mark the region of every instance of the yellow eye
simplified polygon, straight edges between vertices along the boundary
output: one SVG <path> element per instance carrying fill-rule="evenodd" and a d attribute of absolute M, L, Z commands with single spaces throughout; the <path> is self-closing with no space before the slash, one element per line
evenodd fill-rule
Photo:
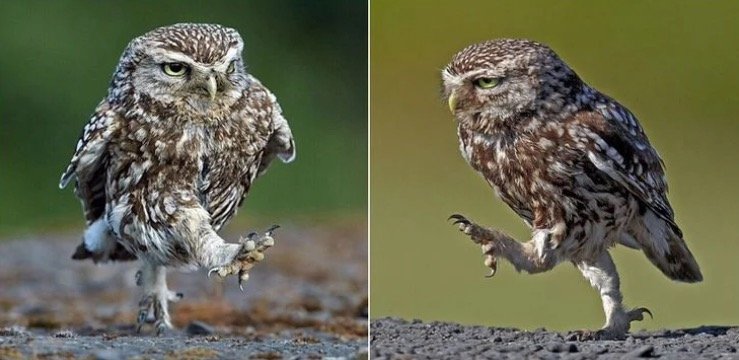
<path fill-rule="evenodd" d="M 179 77 L 183 76 L 187 73 L 188 67 L 185 65 L 181 63 L 166 63 L 162 65 L 163 70 L 167 75 L 175 77 Z"/>
<path fill-rule="evenodd" d="M 482 89 L 490 89 L 498 85 L 500 79 L 483 77 L 475 80 L 474 83 L 475 86 Z"/>
<path fill-rule="evenodd" d="M 227 73 L 233 73 L 235 70 L 235 61 L 232 61 L 227 69 Z"/>

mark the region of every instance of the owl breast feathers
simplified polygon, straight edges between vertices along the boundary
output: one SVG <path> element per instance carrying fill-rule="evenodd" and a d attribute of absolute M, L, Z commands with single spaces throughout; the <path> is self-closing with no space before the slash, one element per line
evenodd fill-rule
<path fill-rule="evenodd" d="M 61 187 L 76 179 L 76 194 L 81 199 L 88 228 L 75 257 L 95 260 L 126 259 L 145 256 L 163 264 L 191 264 L 205 261 L 198 258 L 205 244 L 196 240 L 211 230 L 218 231 L 233 217 L 256 178 L 265 172 L 275 156 L 289 163 L 294 157 L 295 149 L 291 131 L 273 94 L 245 70 L 242 57 L 243 41 L 235 30 L 217 25 L 197 24 L 180 24 L 157 29 L 132 40 L 122 55 L 106 97 L 98 106 L 82 133 L 71 161 L 60 181 Z"/>

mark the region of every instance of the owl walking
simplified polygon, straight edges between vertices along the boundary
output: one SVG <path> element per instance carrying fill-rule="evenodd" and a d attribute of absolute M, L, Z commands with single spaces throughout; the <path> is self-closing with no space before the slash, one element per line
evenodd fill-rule
<path fill-rule="evenodd" d="M 500 39 L 472 45 L 457 53 L 442 72 L 443 94 L 456 120 L 461 153 L 465 159 L 488 183 L 502 200 L 532 228 L 531 240 L 522 243 L 499 231 L 481 226 L 456 213 L 449 218 L 482 249 L 485 265 L 495 274 L 498 258 L 507 259 L 519 272 L 542 273 L 565 261 L 571 261 L 600 294 L 605 314 L 605 325 L 598 331 L 576 331 L 575 336 L 580 339 L 606 339 L 621 338 L 629 331 L 631 322 L 643 320 L 644 313 L 652 314 L 645 308 L 628 309 L 623 305 L 618 273 L 608 250 L 618 244 L 643 251 L 647 258 L 670 279 L 689 283 L 702 281 L 700 269 L 684 240 L 667 197 L 667 185 L 662 161 L 632 113 L 613 99 L 584 83 L 573 70 L 545 45 L 528 40 Z"/>
<path fill-rule="evenodd" d="M 167 301 L 177 301 L 183 295 L 169 290 L 166 283 L 167 267 L 205 268 L 221 277 L 238 274 L 240 286 L 248 277 L 249 270 L 264 257 L 264 251 L 273 245 L 272 228 L 261 234 L 252 233 L 238 243 L 228 243 L 217 234 L 235 214 L 255 180 L 264 173 L 275 157 L 289 163 L 296 156 L 293 137 L 274 95 L 246 70 L 242 57 L 243 41 L 236 30 L 213 24 L 177 24 L 156 29 L 132 40 L 125 49 L 116 69 L 106 97 L 100 102 L 81 135 L 70 163 L 60 180 L 61 189 L 75 179 L 75 193 L 81 199 L 87 226 L 73 259 L 100 262 L 140 259 L 143 264 L 136 278 L 144 293 L 137 320 L 138 329 L 152 317 L 157 334 L 171 327 Z"/>

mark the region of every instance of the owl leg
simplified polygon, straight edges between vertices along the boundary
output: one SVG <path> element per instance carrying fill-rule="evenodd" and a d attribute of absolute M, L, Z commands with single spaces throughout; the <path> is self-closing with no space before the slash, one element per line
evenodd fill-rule
<path fill-rule="evenodd" d="M 232 244 L 224 243 L 221 239 L 221 243 L 211 243 L 208 253 L 205 257 L 206 261 L 202 262 L 203 266 L 209 267 L 208 277 L 214 273 L 223 278 L 229 275 L 238 274 L 239 280 L 239 287 L 243 292 L 243 283 L 247 281 L 249 277 L 249 272 L 256 264 L 264 259 L 264 252 L 274 245 L 273 232 L 280 226 L 274 225 L 260 236 L 256 233 L 251 233 L 245 238 L 240 239 L 239 244 Z"/>
<path fill-rule="evenodd" d="M 589 261 L 582 261 L 577 263 L 577 267 L 590 282 L 594 288 L 598 290 L 601 297 L 606 318 L 605 324 L 600 330 L 594 331 L 583 330 L 574 332 L 575 338 L 579 340 L 602 339 L 620 339 L 624 337 L 629 330 L 631 321 L 640 321 L 644 318 L 643 314 L 646 313 L 652 316 L 651 312 L 645 308 L 636 308 L 628 311 L 624 310 L 622 302 L 622 295 L 620 291 L 620 280 L 613 260 L 608 252 L 603 252 L 595 262 Z"/>
<path fill-rule="evenodd" d="M 139 313 L 137 319 L 137 332 L 139 332 L 144 324 L 151 318 L 154 322 L 154 326 L 158 335 L 162 333 L 167 329 L 171 329 L 172 325 L 168 309 L 168 301 L 176 302 L 182 298 L 182 294 L 171 291 L 167 288 L 166 279 L 166 267 L 159 265 L 155 265 L 145 261 L 142 267 L 137 274 L 137 285 L 142 286 L 144 291 L 141 301 L 139 303 Z"/>
<path fill-rule="evenodd" d="M 547 271 L 553 268 L 557 263 L 556 257 L 544 251 L 545 232 L 536 233 L 533 239 L 525 243 L 521 243 L 506 234 L 496 230 L 483 227 L 472 222 L 461 215 L 455 214 L 450 217 L 462 232 L 470 236 L 473 242 L 480 245 L 485 258 L 484 264 L 491 269 L 491 273 L 486 277 L 491 277 L 496 273 L 498 257 L 503 257 L 513 265 L 517 271 L 525 271 L 531 274 Z"/>

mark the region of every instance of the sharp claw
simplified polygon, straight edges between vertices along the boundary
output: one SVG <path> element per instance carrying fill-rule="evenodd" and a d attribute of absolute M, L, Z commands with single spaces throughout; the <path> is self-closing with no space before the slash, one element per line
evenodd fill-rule
<path fill-rule="evenodd" d="M 492 269 L 491 269 L 490 273 L 487 275 L 485 275 L 485 278 L 491 278 L 496 274 L 496 270 Z"/>
<path fill-rule="evenodd" d="M 266 235 L 269 236 L 271 236 L 274 231 L 279 228 L 280 228 L 280 225 L 275 225 L 277 224 L 273 225 L 266 231 Z"/>
<path fill-rule="evenodd" d="M 462 219 L 466 220 L 466 219 L 463 215 L 457 214 L 453 214 L 446 220 L 448 221 L 453 219 L 456 220 L 462 220 Z"/>
<path fill-rule="evenodd" d="M 207 276 L 209 277 L 207 278 L 210 278 L 213 272 L 217 272 L 218 270 L 218 268 L 211 268 L 208 272 Z"/>
<path fill-rule="evenodd" d="M 471 225 L 471 221 L 466 218 L 465 216 L 458 214 L 453 214 L 446 220 L 455 220 L 451 223 L 454 225 L 461 224 L 467 225 Z"/>
<path fill-rule="evenodd" d="M 244 292 L 243 283 L 244 283 L 249 279 L 249 275 L 247 271 L 241 270 L 238 275 L 239 279 L 238 280 L 239 287 L 242 292 Z"/>
<path fill-rule="evenodd" d="M 645 313 L 649 314 L 650 318 L 653 319 L 653 315 L 649 309 L 642 307 L 631 310 L 633 311 L 639 311 L 642 316 L 644 312 Z"/>

